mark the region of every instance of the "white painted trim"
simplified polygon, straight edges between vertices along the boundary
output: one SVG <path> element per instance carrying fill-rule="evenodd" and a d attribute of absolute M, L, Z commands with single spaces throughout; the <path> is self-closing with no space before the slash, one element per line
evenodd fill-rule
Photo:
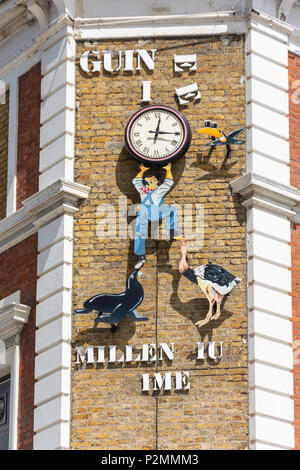
<path fill-rule="evenodd" d="M 11 380 L 11 401 L 10 406 L 11 422 L 11 426 L 9 438 L 9 446 L 11 450 L 17 450 L 18 446 L 18 419 L 19 397 L 19 380 L 20 358 L 20 345 L 15 345 L 13 353 L 13 361 L 12 361 L 10 374 Z"/>
<path fill-rule="evenodd" d="M 9 126 L 8 149 L 8 162 L 7 185 L 7 209 L 6 213 L 7 217 L 14 213 L 16 210 L 16 198 L 17 176 L 17 153 L 18 131 L 18 78 L 14 77 L 10 82 L 9 97 Z"/>
<path fill-rule="evenodd" d="M 296 223 L 300 213 L 300 191 L 292 186 L 287 186 L 259 175 L 250 172 L 229 183 L 234 194 L 240 194 L 242 199 L 242 203 L 246 208 L 257 207 L 262 207 L 281 215 Z"/>
<path fill-rule="evenodd" d="M 21 303 L 21 291 L 19 290 L 12 294 L 0 300 L 0 308 L 4 307 L 5 306 L 9 303 L 13 302 L 17 303 Z"/>
<path fill-rule="evenodd" d="M 281 33 L 286 37 L 285 41 L 288 42 L 288 36 L 293 32 L 295 28 L 293 26 L 286 23 L 262 11 L 258 11 L 254 9 L 252 9 L 245 15 L 246 21 L 250 22 L 252 26 L 261 28 L 267 28 L 268 32 L 274 31 L 273 35 L 277 35 L 278 39 L 280 39 L 277 33 Z M 282 39 L 283 35 L 281 38 Z"/>
<path fill-rule="evenodd" d="M 68 16 L 63 16 L 58 19 L 46 32 L 33 39 L 34 44 L 16 57 L 12 58 L 7 64 L 3 64 L 0 71 L 0 79 L 8 81 L 8 77 L 15 75 L 16 73 L 19 77 L 22 73 L 15 72 L 18 67 L 23 68 L 25 63 L 29 64 L 33 56 L 38 55 L 39 57 L 38 61 L 40 60 L 41 54 L 41 50 L 44 50 L 45 43 L 48 41 L 48 45 L 45 47 L 50 47 L 58 40 L 58 36 L 63 28 L 67 30 L 62 32 L 64 33 L 62 37 L 69 34 L 69 35 L 73 36 L 72 22 Z M 32 67 L 27 67 L 23 73 L 27 70 Z"/>
<path fill-rule="evenodd" d="M 75 36 L 77 40 L 87 40 L 148 37 L 185 36 L 215 35 L 226 34 L 245 34 L 246 28 L 243 16 L 235 15 L 233 11 L 226 12 L 203 14 L 159 16 L 116 18 L 75 18 Z"/>
<path fill-rule="evenodd" d="M 23 202 L 23 207 L 5 219 L 0 222 L 0 254 L 19 242 L 27 238 L 38 231 L 42 226 L 64 213 L 72 213 L 77 212 L 76 205 L 79 200 L 88 198 L 90 188 L 79 184 L 64 180 L 58 180 L 57 182 L 35 194 Z"/>
<path fill-rule="evenodd" d="M 0 339 L 3 341 L 10 337 L 21 333 L 23 327 L 27 322 L 29 317 L 30 311 L 30 307 L 20 304 L 13 302 L 11 302 L 0 308 Z"/>
<path fill-rule="evenodd" d="M 295 221 L 300 210 L 300 191 L 289 185 L 289 124 L 287 112 L 288 72 L 288 40 L 294 28 L 263 13 L 253 11 L 248 16 L 248 31 L 246 37 L 246 74 L 247 80 L 246 95 L 247 135 L 247 173 L 230 183 L 233 194 L 239 194 L 241 203 L 247 210 L 247 243 L 248 269 L 247 282 L 248 300 L 249 422 L 249 437 L 250 449 L 272 449 L 277 448 L 292 449 L 294 445 L 293 375 L 291 370 L 293 365 L 292 330 L 291 326 L 292 308 L 290 295 L 291 285 L 291 256 L 287 256 L 290 239 L 290 221 Z M 276 99 L 278 93 L 280 100 L 279 109 L 271 105 Z M 280 178 L 277 173 L 280 163 L 284 168 Z M 276 383 L 281 380 L 286 382 L 281 385 Z M 268 38 L 260 48 L 264 37 Z M 276 251 L 273 256 L 272 249 Z"/>
<path fill-rule="evenodd" d="M 38 264 L 37 297 L 39 301 L 36 322 L 38 328 L 35 349 L 37 354 L 35 362 L 36 393 L 45 398 L 39 400 L 34 411 L 34 449 L 52 450 L 57 448 L 68 449 L 70 445 L 70 422 L 71 392 L 70 388 L 71 374 L 72 301 L 73 265 L 73 223 L 74 201 L 64 201 L 72 210 L 60 212 L 59 217 L 54 220 L 47 218 L 48 210 L 45 211 L 44 226 L 39 228 L 39 247 Z M 75 117 L 75 63 L 76 43 L 68 28 L 63 36 L 52 38 L 43 43 L 42 68 L 44 72 L 42 83 L 43 112 L 41 114 L 41 133 L 40 146 L 42 150 L 41 172 L 39 179 L 40 192 L 47 191 L 50 184 L 55 185 L 55 181 L 67 179 L 73 190 L 80 187 L 73 182 Z M 64 379 L 57 384 L 58 373 L 63 374 Z M 88 197 L 88 188 L 83 187 L 85 193 L 84 198 Z M 52 365 L 46 358 L 48 357 L 52 357 Z"/>

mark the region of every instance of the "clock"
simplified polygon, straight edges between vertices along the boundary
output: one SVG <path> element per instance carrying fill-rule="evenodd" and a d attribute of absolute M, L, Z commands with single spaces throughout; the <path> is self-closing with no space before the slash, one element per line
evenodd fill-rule
<path fill-rule="evenodd" d="M 128 151 L 135 159 L 149 166 L 163 166 L 170 162 L 172 162 L 183 156 L 187 151 L 190 145 L 191 139 L 191 132 L 190 127 L 185 117 L 176 110 L 168 106 L 160 105 L 152 105 L 141 109 L 132 116 L 127 124 L 125 131 L 125 143 Z"/>

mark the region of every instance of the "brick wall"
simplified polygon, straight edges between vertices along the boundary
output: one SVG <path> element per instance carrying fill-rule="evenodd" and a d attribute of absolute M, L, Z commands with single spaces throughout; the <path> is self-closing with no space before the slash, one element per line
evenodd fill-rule
<path fill-rule="evenodd" d="M 8 152 L 8 139 L 9 117 L 9 94 L 7 91 L 6 96 L 6 100 L 5 104 L 0 104 L 0 220 L 6 217 L 7 187 L 7 174 Z"/>
<path fill-rule="evenodd" d="M 291 231 L 292 268 L 292 294 L 293 316 L 293 337 L 295 349 L 295 357 L 298 361 L 294 363 L 294 382 L 295 404 L 295 445 L 296 449 L 300 449 L 300 365 L 299 361 L 300 356 L 298 351 L 300 346 L 300 225 L 293 225 Z M 300 89 L 299 83 L 300 77 L 300 57 L 289 52 L 289 60 L 290 110 L 290 161 L 291 185 L 300 189 L 300 94 L 298 90 Z"/>
<path fill-rule="evenodd" d="M 18 150 L 17 173 L 17 208 L 20 208 L 24 200 L 33 194 L 38 191 L 39 162 L 40 127 L 41 77 L 41 71 L 40 64 L 37 64 L 19 78 L 19 98 L 18 121 Z"/>
<path fill-rule="evenodd" d="M 92 187 L 90 197 L 81 206 L 75 217 L 74 236 L 74 309 L 82 305 L 83 301 L 98 293 L 124 291 L 126 279 L 136 261 L 131 240 L 96 238 L 97 208 L 100 204 L 112 204 L 119 216 L 118 204 L 120 196 L 127 196 L 129 205 L 140 201 L 131 181 L 138 171 L 138 164 L 124 150 L 124 128 L 130 116 L 141 107 L 141 80 L 151 80 L 153 104 L 164 104 L 177 108 L 174 89 L 196 82 L 202 94 L 201 102 L 188 105 L 181 110 L 191 125 L 193 140 L 187 156 L 173 165 L 175 185 L 165 199 L 167 204 L 203 204 L 205 219 L 204 247 L 190 254 L 189 260 L 192 267 L 212 261 L 244 279 L 225 301 L 221 318 L 198 330 L 194 323 L 207 314 L 208 302 L 198 288 L 179 275 L 178 268 L 179 242 L 147 240 L 147 263 L 142 267 L 145 298 L 137 310 L 150 318 L 143 324 L 135 323 L 128 318 L 122 321 L 116 333 L 100 323 L 97 329 L 93 328 L 94 314 L 73 316 L 73 341 L 78 345 L 118 345 L 122 351 L 127 343 L 139 348 L 142 344 L 175 343 L 175 357 L 172 363 L 142 366 L 138 365 L 73 365 L 72 390 L 72 449 L 246 449 L 248 444 L 247 345 L 246 264 L 246 235 L 244 210 L 231 193 L 228 182 L 240 176 L 245 167 L 245 147 L 234 147 L 231 161 L 222 167 L 225 149 L 220 147 L 209 156 L 208 137 L 198 135 L 197 130 L 204 125 L 204 118 L 216 120 L 225 132 L 243 127 L 245 118 L 245 93 L 241 78 L 244 74 L 244 41 L 241 36 L 213 38 L 136 40 L 93 43 L 93 49 L 118 51 L 128 49 L 157 49 L 154 73 L 145 68 L 136 72 L 102 73 L 89 77 L 77 67 L 76 163 L 75 167 L 76 181 Z M 156 371 L 163 373 L 167 371 L 190 371 L 191 390 L 187 393 L 165 392 L 158 393 L 141 393 L 141 374 Z M 224 354 L 221 361 L 195 361 L 195 347 L 198 341 L 224 341 Z M 173 54 L 188 54 L 197 53 L 198 67 L 195 73 L 173 74 Z M 78 57 L 90 46 L 78 43 Z M 156 172 L 162 182 L 166 171 L 162 169 Z"/>
<path fill-rule="evenodd" d="M 0 298 L 6 297 L 16 291 L 21 289 L 21 302 L 32 307 L 28 323 L 23 328 L 20 340 L 20 370 L 19 393 L 18 438 L 18 448 L 24 450 L 30 450 L 33 446 L 34 377 L 35 333 L 36 282 L 37 278 L 37 234 L 13 247 L 0 255 Z M 19 79 L 18 139 L 17 172 L 17 209 L 21 207 L 22 201 L 38 191 L 40 119 L 40 84 L 41 80 L 40 63 L 31 69 Z M 0 197 L 0 218 L 5 216 L 6 208 L 6 200 L 4 205 L 3 200 L 4 194 L 6 199 L 7 149 L 7 143 L 8 110 L 0 104 L 0 131 L 1 135 L 0 148 L 0 176 L 1 180 Z"/>
<path fill-rule="evenodd" d="M 37 265 L 37 234 L 33 236 L 13 247 L 0 255 L 0 298 L 3 298 L 21 289 L 21 303 L 31 306 L 31 311 L 28 322 L 24 327 L 21 334 L 20 343 L 20 366 L 19 399 L 18 434 L 18 449 L 24 450 L 28 450 L 32 449 L 33 441 L 33 421 L 34 399 L 34 379 L 35 317 L 36 295 Z"/>

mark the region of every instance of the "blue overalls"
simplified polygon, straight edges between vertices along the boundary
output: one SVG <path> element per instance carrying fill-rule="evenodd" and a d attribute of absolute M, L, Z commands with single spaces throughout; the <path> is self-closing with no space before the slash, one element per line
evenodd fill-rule
<path fill-rule="evenodd" d="M 141 203 L 141 209 L 137 214 L 136 223 L 134 243 L 134 253 L 139 256 L 145 255 L 145 241 L 148 237 L 148 221 L 159 221 L 167 218 L 166 223 L 166 230 L 170 230 L 174 231 L 177 227 L 177 208 L 172 206 L 168 206 L 164 204 L 164 198 L 161 199 L 159 206 L 155 205 L 152 200 L 151 193 L 148 193 L 145 199 Z M 150 204 L 145 204 L 148 200 Z"/>

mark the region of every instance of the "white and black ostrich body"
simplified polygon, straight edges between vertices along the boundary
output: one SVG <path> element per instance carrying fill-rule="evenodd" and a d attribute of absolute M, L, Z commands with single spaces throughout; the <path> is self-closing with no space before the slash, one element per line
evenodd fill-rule
<path fill-rule="evenodd" d="M 240 278 L 236 277 L 221 266 L 209 263 L 210 264 L 201 265 L 194 269 L 195 276 L 200 278 L 206 285 L 214 289 L 214 291 L 224 296 L 225 295 L 229 294 L 233 287 L 237 285 L 241 280 Z"/>
<path fill-rule="evenodd" d="M 220 266 L 210 263 L 198 266 L 199 267 L 193 269 L 189 267 L 187 259 L 187 241 L 182 239 L 180 248 L 181 256 L 178 268 L 181 274 L 194 284 L 198 285 L 207 298 L 209 303 L 209 309 L 205 319 L 197 321 L 196 325 L 201 328 L 211 320 L 217 320 L 221 314 L 221 304 L 224 296 L 229 294 L 232 289 L 242 280 L 235 276 Z M 213 307 L 216 303 L 216 311 L 213 315 Z"/>

